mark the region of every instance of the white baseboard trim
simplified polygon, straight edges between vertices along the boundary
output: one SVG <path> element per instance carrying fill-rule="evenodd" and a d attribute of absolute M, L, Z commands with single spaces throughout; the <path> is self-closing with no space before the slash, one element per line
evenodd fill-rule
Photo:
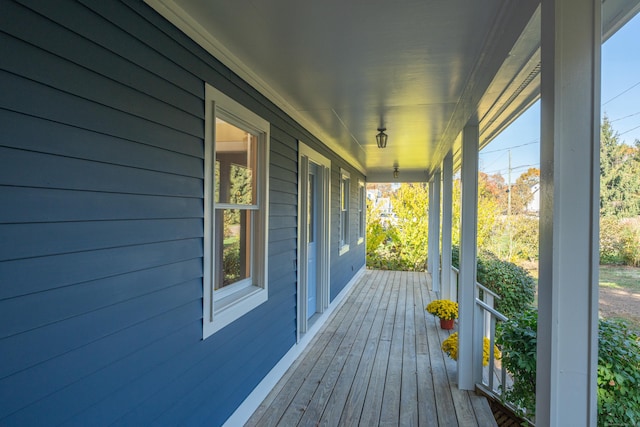
<path fill-rule="evenodd" d="M 296 345 L 295 345 L 287 352 L 228 419 L 224 424 L 224 427 L 239 427 L 243 426 L 270 392 L 284 375 L 288 369 L 302 353 L 329 318 L 333 312 L 339 308 L 344 302 L 353 289 L 354 286 L 366 271 L 366 267 L 363 266 L 353 277 L 336 297 L 324 313 L 321 314 Z"/>

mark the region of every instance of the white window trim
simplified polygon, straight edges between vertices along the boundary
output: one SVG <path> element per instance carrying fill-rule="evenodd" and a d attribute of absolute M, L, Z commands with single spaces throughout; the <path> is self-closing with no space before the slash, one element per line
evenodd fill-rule
<path fill-rule="evenodd" d="M 340 256 L 348 252 L 350 248 L 349 245 L 349 238 L 351 233 L 349 221 L 350 221 L 350 173 L 344 169 L 340 168 L 340 196 L 339 201 L 340 223 L 340 233 L 339 240 L 340 244 L 339 251 L 339 256 Z M 342 180 L 348 180 L 348 186 L 346 198 L 346 207 L 347 235 L 344 241 L 342 239 L 343 228 L 345 225 L 343 222 L 341 202 L 343 198 L 343 194 L 342 193 L 343 189 Z"/>
<path fill-rule="evenodd" d="M 205 339 L 268 300 L 268 222 L 269 190 L 268 186 L 269 176 L 269 122 L 244 107 L 211 86 L 205 83 L 205 151 L 204 174 L 204 223 L 203 278 L 203 339 Z M 259 231 L 255 233 L 253 243 L 256 248 L 253 264 L 252 281 L 233 286 L 220 292 L 214 291 L 214 279 L 212 257 L 216 253 L 213 249 L 213 215 L 215 211 L 213 196 L 214 183 L 213 165 L 215 153 L 215 119 L 216 115 L 232 123 L 260 134 L 258 172 L 258 209 L 255 227 Z"/>
<path fill-rule="evenodd" d="M 366 197 L 365 182 L 358 178 L 358 215 L 359 219 L 358 230 L 358 237 L 357 244 L 359 245 L 363 243 L 365 239 L 366 231 L 366 224 L 363 223 L 366 221 Z"/>

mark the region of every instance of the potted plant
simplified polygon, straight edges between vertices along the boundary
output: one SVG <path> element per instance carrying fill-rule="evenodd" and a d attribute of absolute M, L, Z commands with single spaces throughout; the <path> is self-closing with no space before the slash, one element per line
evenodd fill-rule
<path fill-rule="evenodd" d="M 454 325 L 454 321 L 458 316 L 458 303 L 450 300 L 435 300 L 427 304 L 426 311 L 440 318 L 440 324 L 442 329 L 446 329 L 448 330 L 453 329 Z"/>
<path fill-rule="evenodd" d="M 442 343 L 441 349 L 453 360 L 457 360 L 458 354 L 458 332 L 452 334 L 446 339 Z M 490 352 L 490 342 L 488 338 L 484 336 L 483 343 L 483 366 L 487 366 L 488 364 Z M 497 360 L 501 358 L 501 353 L 497 346 L 494 345 L 494 356 Z"/>

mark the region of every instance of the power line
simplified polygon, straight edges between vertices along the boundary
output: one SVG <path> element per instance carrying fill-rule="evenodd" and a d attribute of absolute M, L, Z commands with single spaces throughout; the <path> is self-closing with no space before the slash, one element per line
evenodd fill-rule
<path fill-rule="evenodd" d="M 623 135 L 632 131 L 636 129 L 640 128 L 640 124 L 639 126 L 637 126 L 624 132 L 617 134 L 619 135 Z"/>
<path fill-rule="evenodd" d="M 492 151 L 483 152 L 479 153 L 481 155 L 493 153 L 497 152 L 506 151 L 515 148 L 519 148 L 525 146 L 539 143 L 539 140 L 532 140 L 532 141 L 522 144 L 505 148 L 501 149 L 492 150 Z"/>
<path fill-rule="evenodd" d="M 511 168 L 512 171 L 518 169 L 520 169 L 534 167 L 541 165 L 538 163 L 535 164 L 522 165 L 516 166 Z M 491 171 L 482 171 L 488 175 L 496 173 L 499 173 L 503 171 L 508 171 L 508 168 L 502 168 L 504 169 L 500 169 Z"/>
<path fill-rule="evenodd" d="M 640 111 L 629 115 L 612 120 L 609 120 L 610 124 L 611 123 L 621 120 L 638 115 L 640 114 Z"/>
<path fill-rule="evenodd" d="M 488 169 L 496 163 L 504 157 L 506 153 L 503 153 L 494 159 L 494 161 L 489 164 L 484 167 Z"/>
<path fill-rule="evenodd" d="M 601 104 L 603 106 L 616 99 L 622 95 L 626 93 L 635 87 L 639 85 L 640 85 L 640 81 L 639 81 L 615 96 L 607 101 L 605 103 Z"/>

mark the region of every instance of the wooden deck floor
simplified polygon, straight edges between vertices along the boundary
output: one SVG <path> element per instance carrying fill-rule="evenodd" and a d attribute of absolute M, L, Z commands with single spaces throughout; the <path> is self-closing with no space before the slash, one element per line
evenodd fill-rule
<path fill-rule="evenodd" d="M 428 290 L 426 273 L 371 271 L 365 273 L 341 307 L 337 310 L 248 421 L 248 426 L 439 426 L 495 426 L 496 424 L 486 399 L 473 393 L 458 390 L 456 384 L 456 364 L 442 353 L 439 345 L 448 334 L 436 325 L 436 319 L 424 311 L 424 307 L 436 295 Z"/>

